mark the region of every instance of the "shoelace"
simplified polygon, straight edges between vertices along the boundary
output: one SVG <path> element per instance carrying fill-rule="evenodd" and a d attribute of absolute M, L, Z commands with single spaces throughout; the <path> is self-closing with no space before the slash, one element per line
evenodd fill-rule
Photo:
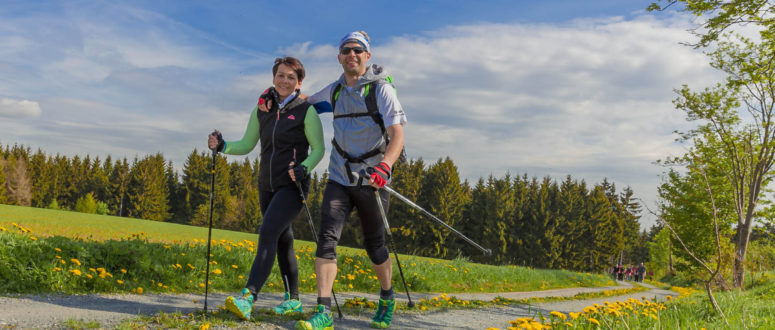
<path fill-rule="evenodd" d="M 286 300 L 279 305 L 278 307 L 285 308 L 291 308 L 292 306 L 293 300 L 289 300 L 291 299 L 287 300 Z"/>
<path fill-rule="evenodd" d="M 310 320 L 313 325 L 317 327 L 318 326 L 325 324 L 327 319 L 327 314 L 326 316 L 325 312 L 319 312 Z"/>

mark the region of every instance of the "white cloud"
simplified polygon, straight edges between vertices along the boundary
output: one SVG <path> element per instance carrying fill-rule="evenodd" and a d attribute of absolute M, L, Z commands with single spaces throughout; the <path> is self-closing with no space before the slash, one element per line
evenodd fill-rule
<path fill-rule="evenodd" d="M 41 113 L 41 109 L 38 102 L 27 100 L 18 100 L 6 98 L 0 98 L 0 116 L 11 117 L 39 117 Z"/>
<path fill-rule="evenodd" d="M 672 130 L 687 127 L 682 114 L 672 107 L 673 89 L 685 83 L 698 88 L 720 80 L 703 55 L 679 43 L 688 40 L 689 17 L 660 15 L 660 19 L 645 15 L 634 19 L 579 20 L 562 24 L 486 24 L 458 26 L 394 38 L 373 48 L 372 63 L 383 64 L 396 80 L 399 97 L 410 119 L 406 127 L 408 156 L 432 161 L 450 155 L 464 178 L 473 179 L 506 173 L 562 178 L 567 174 L 594 184 L 607 177 L 621 188 L 630 185 L 643 200 L 655 200 L 659 169 L 650 162 L 683 151 L 673 140 Z M 3 16 L 0 23 L 0 68 L 0 94 L 36 100 L 47 109 L 57 109 L 36 120 L 0 120 L 0 129 L 23 142 L 50 152 L 95 153 L 129 157 L 161 151 L 180 168 L 191 149 L 204 147 L 205 135 L 216 127 L 229 139 L 238 139 L 243 134 L 248 116 L 260 92 L 271 84 L 271 57 L 285 55 L 300 57 L 308 73 L 301 90 L 311 94 L 341 75 L 334 44 L 317 45 L 302 40 L 277 47 L 277 54 L 261 54 L 253 50 L 241 50 L 214 40 L 204 33 L 156 14 L 123 8 L 109 9 L 102 20 L 88 11 L 66 10 L 66 15 L 20 19 Z M 40 107 L 37 102 L 12 100 L 14 106 L 0 106 L 0 115 L 40 116 Z M 330 136 L 330 115 L 322 115 L 326 136 Z"/>

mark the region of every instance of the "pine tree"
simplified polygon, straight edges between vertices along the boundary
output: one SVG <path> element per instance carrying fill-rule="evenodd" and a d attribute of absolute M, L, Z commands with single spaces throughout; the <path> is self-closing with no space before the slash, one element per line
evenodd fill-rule
<path fill-rule="evenodd" d="M 130 167 L 126 157 L 121 160 L 116 160 L 114 165 L 113 165 L 109 176 L 111 196 L 112 196 L 108 201 L 108 208 L 114 210 L 117 216 L 126 216 L 127 202 L 127 192 L 129 184 L 129 179 Z"/>
<path fill-rule="evenodd" d="M 32 182 L 32 205 L 36 207 L 46 207 L 54 197 L 54 194 L 52 190 L 52 165 L 51 158 L 44 154 L 41 149 L 38 149 L 36 153 L 30 157 L 30 170 Z"/>
<path fill-rule="evenodd" d="M 594 241 L 587 252 L 589 253 L 587 270 L 592 271 L 601 271 L 610 266 L 614 259 L 622 250 L 624 246 L 624 239 L 623 234 L 624 230 L 622 222 L 614 216 L 614 208 L 605 192 L 605 187 L 601 186 L 596 186 L 591 193 L 589 197 L 588 210 L 588 217 L 592 230 Z"/>
<path fill-rule="evenodd" d="M 163 221 L 169 218 L 168 191 L 165 172 L 165 161 L 160 153 L 151 156 L 147 156 L 139 161 L 135 161 L 129 175 L 130 178 L 127 192 L 128 198 L 128 216 L 135 218 L 160 221 Z"/>
<path fill-rule="evenodd" d="M 422 185 L 419 205 L 427 210 L 452 227 L 461 222 L 464 209 L 470 197 L 461 185 L 456 167 L 450 158 L 440 159 L 429 167 L 422 179 Z M 451 232 L 432 221 L 418 221 L 414 230 L 418 233 L 419 240 L 423 245 L 418 247 L 418 251 L 424 255 L 443 258 L 448 256 L 450 247 L 449 238 Z"/>
<path fill-rule="evenodd" d="M 183 179 L 182 190 L 183 199 L 185 206 L 180 212 L 180 218 L 182 223 L 189 223 L 194 219 L 194 215 L 198 213 L 199 208 L 204 205 L 210 207 L 206 205 L 209 201 L 210 179 L 210 167 L 208 158 L 194 149 L 185 162 L 183 169 Z"/>
<path fill-rule="evenodd" d="M 399 252 L 412 253 L 415 249 L 419 248 L 417 237 L 418 233 L 413 229 L 417 222 L 422 222 L 433 221 L 417 210 L 395 198 L 391 196 L 388 217 L 390 221 L 392 233 Z M 424 173 L 425 165 L 421 158 L 414 160 L 410 160 L 395 167 L 393 173 L 391 187 L 399 193 L 410 200 L 417 202 L 421 191 L 421 184 Z"/>

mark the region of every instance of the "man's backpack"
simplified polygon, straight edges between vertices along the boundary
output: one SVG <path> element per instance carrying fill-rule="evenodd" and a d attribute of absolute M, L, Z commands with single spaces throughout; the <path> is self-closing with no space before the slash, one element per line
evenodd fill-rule
<path fill-rule="evenodd" d="M 367 112 L 334 115 L 334 119 L 349 117 L 356 117 L 369 116 L 380 127 L 385 143 L 386 147 L 389 142 L 389 137 L 386 130 L 384 122 L 378 108 L 376 96 L 376 90 L 378 81 L 372 81 L 364 87 L 364 100 L 367 108 Z M 376 148 L 356 157 L 351 156 L 342 149 L 335 140 L 331 140 L 335 150 L 349 162 L 358 163 L 363 163 L 366 159 L 386 151 Z M 331 98 L 331 105 L 332 111 L 335 111 L 335 106 L 343 84 L 337 84 L 333 91 Z M 394 166 L 406 162 L 406 156 L 405 149 L 403 147 L 400 155 Z M 350 181 L 354 182 L 348 163 L 345 163 Z M 390 75 L 384 79 L 392 85 L 393 80 Z"/>

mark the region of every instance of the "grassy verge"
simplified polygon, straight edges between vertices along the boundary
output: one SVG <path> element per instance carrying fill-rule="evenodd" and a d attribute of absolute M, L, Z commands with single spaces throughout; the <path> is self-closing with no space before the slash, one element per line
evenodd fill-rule
<path fill-rule="evenodd" d="M 535 318 L 522 318 L 510 321 L 510 326 L 517 329 L 538 328 L 549 326 L 555 329 L 588 329 L 611 328 L 642 329 L 771 329 L 775 328 L 775 282 L 772 274 L 767 274 L 757 286 L 745 291 L 714 292 L 715 296 L 726 317 L 726 322 L 711 306 L 705 291 L 676 287 L 670 289 L 679 293 L 677 298 L 669 298 L 662 302 L 632 299 L 599 305 L 587 306 L 582 312 L 565 314 L 558 312 L 552 312 L 547 316 L 540 315 Z"/>
<path fill-rule="evenodd" d="M 182 292 L 200 292 L 204 291 L 206 240 L 206 228 L 53 210 L 17 207 L 2 205 L 0 209 L 0 259 L 9 266 L 0 268 L 0 276 L 7 281 L 0 281 L 0 293 L 36 293 L 149 292 L 171 293 Z M 417 292 L 495 292 L 528 291 L 582 286 L 593 287 L 614 284 L 609 278 L 603 275 L 555 270 L 541 270 L 512 266 L 501 267 L 471 263 L 461 260 L 443 260 L 405 255 L 401 258 L 408 289 Z M 255 254 L 256 235 L 220 230 L 212 239 L 210 288 L 215 291 L 235 292 L 243 287 Z M 362 249 L 338 248 L 339 271 L 336 286 L 342 292 L 374 292 L 378 290 L 378 282 L 366 253 Z M 296 249 L 300 278 L 300 291 L 304 293 L 316 292 L 316 277 L 314 273 L 314 244 L 297 240 Z M 271 292 L 281 291 L 283 285 L 276 265 L 263 290 Z M 397 272 L 393 272 L 397 290 L 404 290 Z"/>

